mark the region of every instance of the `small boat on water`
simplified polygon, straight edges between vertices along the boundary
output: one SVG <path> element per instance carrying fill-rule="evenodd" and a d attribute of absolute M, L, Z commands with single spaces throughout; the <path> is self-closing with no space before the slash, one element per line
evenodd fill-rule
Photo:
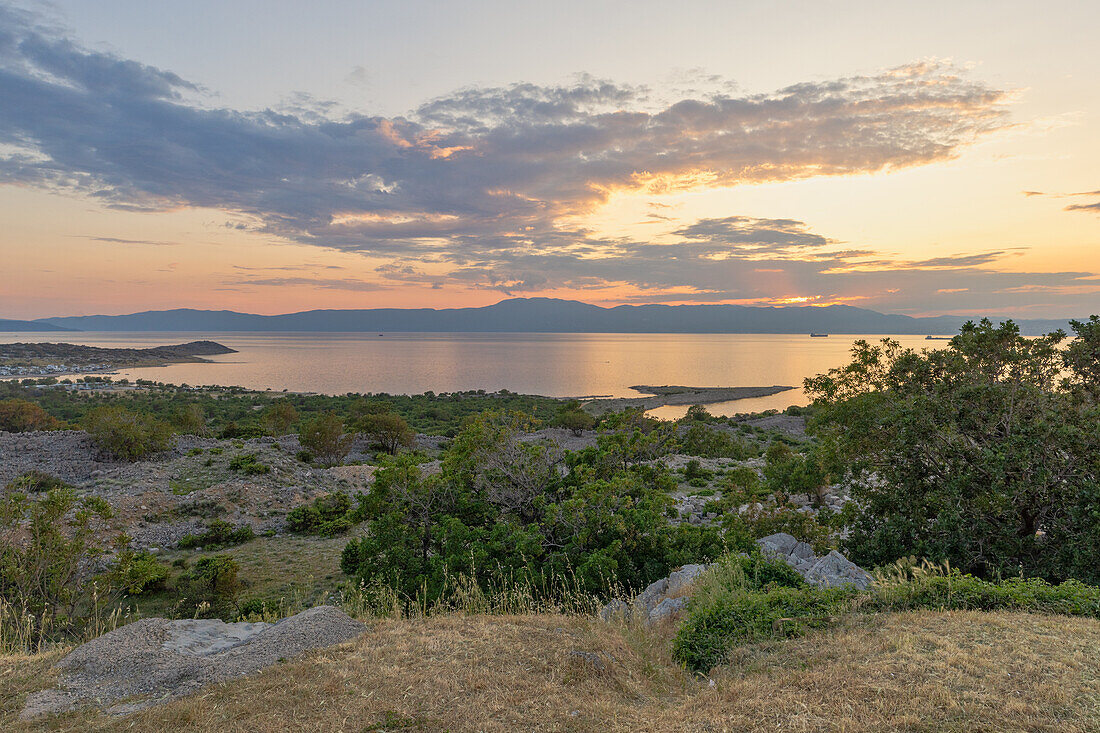
<path fill-rule="evenodd" d="M 925 340 L 950 340 L 954 337 L 946 336 L 937 336 L 927 335 Z"/>
<path fill-rule="evenodd" d="M 814 338 L 818 338 L 827 337 L 830 335 L 826 333 L 812 333 L 811 332 L 810 337 Z"/>

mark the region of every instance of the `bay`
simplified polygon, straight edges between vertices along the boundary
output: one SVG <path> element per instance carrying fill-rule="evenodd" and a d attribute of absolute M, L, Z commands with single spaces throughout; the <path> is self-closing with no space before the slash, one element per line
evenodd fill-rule
<path fill-rule="evenodd" d="M 54 332 L 48 333 L 0 333 L 0 342 L 55 341 L 98 346 L 143 348 L 208 338 L 239 352 L 211 358 L 215 362 L 119 370 L 118 377 L 195 385 L 234 385 L 248 388 L 341 394 L 346 392 L 408 394 L 507 389 L 514 392 L 561 397 L 599 396 L 636 397 L 631 385 L 744 386 L 790 385 L 797 389 L 771 396 L 709 405 L 711 413 L 725 415 L 805 404 L 809 401 L 801 389 L 802 379 L 845 364 L 856 339 L 877 340 L 883 336 L 832 335 L 824 339 L 792 334 L 572 334 L 488 333 L 274 333 L 268 332 L 186 333 Z M 907 346 L 918 348 L 945 344 L 911 336 L 891 336 Z M 686 407 L 664 407 L 650 412 L 658 417 L 673 418 L 683 414 Z"/>

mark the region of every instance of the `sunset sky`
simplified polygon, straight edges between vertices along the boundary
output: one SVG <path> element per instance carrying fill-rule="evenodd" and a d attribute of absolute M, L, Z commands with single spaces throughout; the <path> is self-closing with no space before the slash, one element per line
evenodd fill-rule
<path fill-rule="evenodd" d="M 29 318 L 185 307 L 278 313 L 310 309 L 485 305 L 507 297 L 552 296 L 598 303 L 850 304 L 891 313 L 1063 317 L 1100 313 L 1100 2 L 1075 2 L 696 2 L 518 2 L 206 0 L 170 4 L 146 0 L 0 2 L 0 318 Z"/>

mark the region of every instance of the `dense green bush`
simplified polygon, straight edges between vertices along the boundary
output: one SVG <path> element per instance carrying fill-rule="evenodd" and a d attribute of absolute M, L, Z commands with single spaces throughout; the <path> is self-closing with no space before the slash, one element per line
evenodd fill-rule
<path fill-rule="evenodd" d="M 854 518 L 845 546 L 854 561 L 866 566 L 880 565 L 908 555 L 925 557 L 983 577 L 1026 575 L 1056 581 L 1071 578 L 1100 583 L 1100 391 L 1095 384 L 1100 368 L 1100 318 L 1071 323 L 1077 338 L 1066 348 L 1061 330 L 1039 338 L 1024 338 L 1015 324 L 967 323 L 945 348 L 917 353 L 887 339 L 877 346 L 858 340 L 851 364 L 806 381 L 806 391 L 815 398 L 811 429 L 821 441 L 821 451 L 872 480 L 855 481 L 851 494 L 861 510 Z"/>
<path fill-rule="evenodd" d="M 745 460 L 758 455 L 759 451 L 755 445 L 727 431 L 712 427 L 704 422 L 692 421 L 680 439 L 679 450 L 685 454 L 709 458 L 728 458 L 736 460 Z"/>
<path fill-rule="evenodd" d="M 687 619 L 681 624 L 673 643 L 673 654 L 676 659 L 696 671 L 705 672 L 724 661 L 736 644 L 801 634 L 807 629 L 824 627 L 835 621 L 835 614 L 844 611 L 854 592 L 846 589 L 828 589 L 776 587 L 762 591 L 734 590 L 713 599 L 711 603 L 697 608 L 693 605 Z"/>
<path fill-rule="evenodd" d="M 307 504 L 296 507 L 287 514 L 287 527 L 291 532 L 329 536 L 334 536 L 345 533 L 353 526 L 356 520 L 351 499 L 346 492 L 337 491 L 317 498 Z"/>
<path fill-rule="evenodd" d="M 119 551 L 109 575 L 115 587 L 127 595 L 134 596 L 164 590 L 169 572 L 169 567 L 161 563 L 150 553 L 143 551 L 137 552 L 127 549 Z"/>
<path fill-rule="evenodd" d="M 597 423 L 596 418 L 583 410 L 578 401 L 574 400 L 565 404 L 551 422 L 552 426 L 569 430 L 576 436 L 582 435 L 584 431 L 594 429 Z"/>
<path fill-rule="evenodd" d="M 986 581 L 974 576 L 953 571 L 943 575 L 923 575 L 905 582 L 885 584 L 861 600 L 860 610 L 888 612 L 918 609 L 967 610 L 1007 610 L 1080 616 L 1100 617 L 1100 588 L 1072 580 L 1055 585 L 1038 578 L 1012 578 L 997 582 Z"/>
<path fill-rule="evenodd" d="M 56 429 L 62 424 L 38 405 L 24 399 L 13 398 L 13 399 L 0 400 L 0 431 L 13 432 L 21 432 Z"/>
<path fill-rule="evenodd" d="M 290 432 L 291 428 L 299 419 L 298 412 L 292 404 L 283 398 L 264 410 L 260 422 L 265 432 L 271 435 L 278 436 L 285 435 Z"/>
<path fill-rule="evenodd" d="M 259 461 L 255 453 L 237 454 L 229 461 L 229 468 L 234 471 L 240 472 L 246 475 L 258 475 L 270 473 L 271 467 Z"/>
<path fill-rule="evenodd" d="M 365 435 L 372 445 L 377 447 L 392 455 L 397 453 L 402 448 L 411 447 L 415 441 L 415 432 L 411 430 L 407 422 L 401 416 L 391 412 L 377 412 L 364 415 L 358 422 L 358 429 Z"/>
<path fill-rule="evenodd" d="M 186 535 L 177 543 L 180 548 L 202 547 L 210 549 L 241 544 L 254 539 L 255 535 L 251 525 L 245 524 L 235 528 L 228 522 L 223 520 L 214 520 L 208 524 L 205 531 L 199 535 L 191 534 Z"/>
<path fill-rule="evenodd" d="M 722 558 L 697 579 L 688 614 L 673 643 L 674 656 L 692 669 L 704 672 L 727 659 L 734 645 L 800 634 L 808 629 L 826 626 L 845 614 L 940 610 L 1019 611 L 1100 618 L 1100 588 L 1071 580 L 1055 586 L 1036 578 L 1015 578 L 994 582 L 953 571 L 916 573 L 897 577 L 880 577 L 877 584 L 862 592 L 851 588 L 821 589 L 807 586 L 793 570 L 795 578 L 786 577 L 780 569 L 753 572 L 751 555 L 738 558 Z"/>
<path fill-rule="evenodd" d="M 441 474 L 423 475 L 414 457 L 404 456 L 379 469 L 371 492 L 361 500 L 360 515 L 368 522 L 369 532 L 346 546 L 341 564 L 344 571 L 368 581 L 379 577 L 408 597 L 420 594 L 430 601 L 441 593 L 447 578 L 467 575 L 483 589 L 514 581 L 545 592 L 568 585 L 584 593 L 606 593 L 616 587 L 640 588 L 669 572 L 674 565 L 716 557 L 723 549 L 720 534 L 712 528 L 685 526 L 670 528 L 665 515 L 674 507 L 669 494 L 676 484 L 664 467 L 634 464 L 637 447 L 656 445 L 641 424 L 621 426 L 622 441 L 608 431 L 601 435 L 608 449 L 592 448 L 566 455 L 558 446 L 518 441 L 522 426 L 530 424 L 524 416 L 489 414 L 470 424 L 444 453 Z"/>
<path fill-rule="evenodd" d="M 132 411 L 120 406 L 102 406 L 94 409 L 88 413 L 84 419 L 84 427 L 98 448 L 105 453 L 118 459 L 129 461 L 135 461 L 165 450 L 169 447 L 171 433 L 167 425 L 149 415 Z"/>
<path fill-rule="evenodd" d="M 233 621 L 239 611 L 238 600 L 244 585 L 239 576 L 239 564 L 230 555 L 220 554 L 201 558 L 176 580 L 177 606 L 179 614 L 184 617 L 215 617 Z"/>
<path fill-rule="evenodd" d="M 208 434 L 207 420 L 204 411 L 198 403 L 190 403 L 177 408 L 172 417 L 172 423 L 178 433 L 187 435 L 204 436 Z"/>

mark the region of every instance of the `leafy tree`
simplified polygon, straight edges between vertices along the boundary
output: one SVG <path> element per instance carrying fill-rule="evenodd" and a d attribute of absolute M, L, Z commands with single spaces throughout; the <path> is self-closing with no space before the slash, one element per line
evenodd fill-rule
<path fill-rule="evenodd" d="M 997 327 L 987 320 L 966 324 L 945 349 L 916 353 L 886 338 L 877 346 L 858 340 L 850 364 L 806 381 L 806 389 L 815 399 L 812 427 L 828 451 L 864 477 L 851 488 L 859 509 L 846 544 L 857 563 L 875 565 L 913 554 L 984 576 L 1029 574 L 1053 579 L 1075 577 L 1092 582 L 1100 580 L 1100 488 L 1100 412 L 1092 386 L 1100 364 L 1100 329 L 1096 318 L 1072 324 L 1078 339 L 1066 350 L 1059 348 L 1066 335 L 1060 330 L 1039 338 L 1024 338 L 1011 320 Z"/>
<path fill-rule="evenodd" d="M 827 475 L 816 454 L 812 449 L 803 454 L 795 453 L 787 444 L 773 441 L 765 452 L 764 487 L 768 493 L 776 495 L 784 500 L 793 494 L 807 494 L 820 500 L 827 481 Z"/>
<path fill-rule="evenodd" d="M 178 607 L 185 616 L 232 618 L 239 610 L 239 596 L 245 585 L 239 577 L 239 563 L 229 555 L 220 554 L 201 558 L 193 566 L 177 580 Z"/>
<path fill-rule="evenodd" d="M 365 434 L 372 444 L 380 447 L 389 454 L 396 454 L 400 448 L 413 446 L 415 439 L 415 435 L 404 418 L 392 412 L 375 412 L 364 415 L 359 421 L 358 425 L 361 432 Z"/>
<path fill-rule="evenodd" d="M 680 450 L 686 454 L 709 458 L 731 458 L 735 460 L 744 460 L 758 454 L 758 449 L 748 442 L 723 430 L 710 427 L 704 422 L 696 419 L 688 421 L 688 426 L 680 439 Z"/>
<path fill-rule="evenodd" d="M 101 451 L 121 460 L 134 461 L 168 449 L 171 433 L 165 424 L 148 415 L 132 411 L 120 406 L 102 406 L 94 409 L 87 414 L 84 420 L 84 427 Z"/>
<path fill-rule="evenodd" d="M 298 412 L 290 402 L 284 399 L 276 402 L 265 410 L 261 418 L 261 423 L 265 431 L 270 435 L 279 436 L 288 434 L 291 428 L 298 420 Z"/>
<path fill-rule="evenodd" d="M 596 418 L 584 411 L 578 401 L 574 400 L 567 403 L 559 412 L 552 423 L 554 426 L 569 430 L 576 436 L 581 436 L 584 431 L 594 429 L 597 423 Z"/>
<path fill-rule="evenodd" d="M 287 527 L 292 532 L 330 536 L 342 534 L 351 528 L 354 522 L 354 514 L 351 499 L 346 492 L 337 491 L 317 498 L 313 502 L 296 507 L 287 513 Z"/>
<path fill-rule="evenodd" d="M 61 423 L 38 405 L 23 399 L 13 398 L 11 399 L 0 400 L 0 431 L 15 432 L 22 432 L 57 429 Z"/>
<path fill-rule="evenodd" d="M 602 593 L 620 584 L 637 589 L 668 572 L 672 564 L 715 557 L 723 549 L 716 529 L 669 526 L 666 516 L 674 504 L 668 493 L 676 486 L 666 468 L 647 465 L 623 468 L 617 459 L 607 460 L 596 448 L 566 455 L 555 445 L 533 443 L 522 438 L 523 415 L 493 413 L 469 424 L 445 452 L 441 473 L 424 476 L 413 455 L 401 456 L 378 471 L 372 491 L 360 499 L 360 515 L 368 522 L 368 532 L 346 546 L 341 563 L 345 572 L 367 579 L 380 577 L 409 596 L 427 593 L 429 601 L 442 592 L 446 577 L 464 573 L 484 587 L 517 580 L 550 595 L 567 579 L 584 591 Z"/>
<path fill-rule="evenodd" d="M 344 432 L 344 423 L 335 413 L 327 412 L 307 422 L 303 427 L 300 434 L 300 443 L 308 450 L 324 465 L 335 465 L 341 462 L 349 452 L 352 444 L 353 436 Z"/>

